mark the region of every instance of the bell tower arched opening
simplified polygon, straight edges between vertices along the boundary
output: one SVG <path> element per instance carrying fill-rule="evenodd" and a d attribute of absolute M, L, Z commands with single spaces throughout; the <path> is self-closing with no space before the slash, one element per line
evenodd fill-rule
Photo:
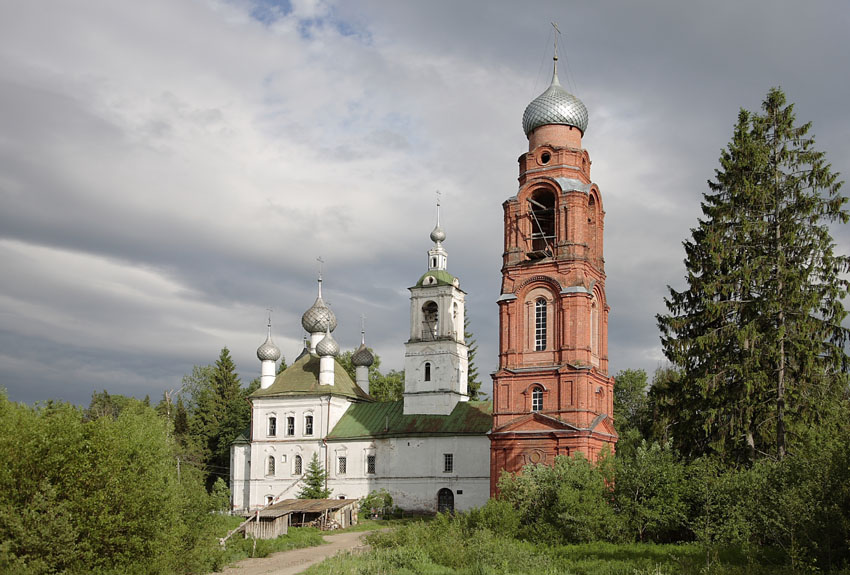
<path fill-rule="evenodd" d="M 555 195 L 551 190 L 541 189 L 533 192 L 528 199 L 532 231 L 530 235 L 531 239 L 531 250 L 529 257 L 533 259 L 546 256 L 551 257 L 554 253 L 554 246 L 556 238 Z"/>

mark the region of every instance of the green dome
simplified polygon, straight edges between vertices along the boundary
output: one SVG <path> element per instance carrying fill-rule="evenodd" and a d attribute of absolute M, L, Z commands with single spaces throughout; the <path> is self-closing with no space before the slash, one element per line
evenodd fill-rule
<path fill-rule="evenodd" d="M 445 270 L 430 270 L 421 277 L 416 284 L 416 287 L 430 286 L 451 285 L 458 286 L 460 281 Z M 433 280 L 429 280 L 428 278 L 433 278 Z"/>

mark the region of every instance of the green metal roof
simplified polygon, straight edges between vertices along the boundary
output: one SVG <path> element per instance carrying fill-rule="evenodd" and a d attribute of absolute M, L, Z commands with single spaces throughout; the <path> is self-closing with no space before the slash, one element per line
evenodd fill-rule
<path fill-rule="evenodd" d="M 334 385 L 319 385 L 319 371 L 320 361 L 318 357 L 310 354 L 304 354 L 283 372 L 277 375 L 273 384 L 266 389 L 259 389 L 251 394 L 249 398 L 257 398 L 326 395 L 333 395 L 368 401 L 374 401 L 372 397 L 362 390 L 351 378 L 342 366 L 334 359 Z"/>
<path fill-rule="evenodd" d="M 464 435 L 484 435 L 492 428 L 492 401 L 477 401 L 459 402 L 449 415 L 403 415 L 403 400 L 390 402 L 352 404 L 328 436 L 328 440 L 342 440 L 366 438 L 413 436 Z"/>
<path fill-rule="evenodd" d="M 422 275 L 420 279 L 416 282 L 416 287 L 421 287 L 426 284 L 423 283 L 426 277 L 432 276 L 437 280 L 436 283 L 427 285 L 453 285 L 456 278 L 446 271 L 444 270 L 430 270 Z"/>

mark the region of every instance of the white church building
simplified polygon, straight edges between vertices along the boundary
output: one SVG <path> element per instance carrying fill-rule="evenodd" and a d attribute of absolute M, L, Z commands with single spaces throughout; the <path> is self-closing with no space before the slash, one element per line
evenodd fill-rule
<path fill-rule="evenodd" d="M 332 335 L 337 323 L 333 311 L 323 302 L 320 276 L 316 303 L 302 315 L 302 326 L 310 335 L 309 343 L 293 364 L 275 377 L 275 365 L 282 355 L 269 336 L 256 352 L 261 363 L 261 387 L 249 397 L 253 409 L 249 437 L 237 440 L 231 447 L 231 487 L 234 511 L 254 510 L 276 501 L 296 497 L 302 488 L 304 476 L 314 453 L 328 473 L 327 485 L 334 498 L 359 499 L 378 489 L 386 489 L 400 508 L 419 511 L 462 510 L 483 505 L 490 495 L 489 432 L 492 426 L 492 402 L 470 401 L 467 390 L 468 350 L 464 338 L 464 294 L 457 279 L 447 271 L 447 253 L 442 244 L 446 236 L 439 222 L 439 206 L 437 224 L 430 237 L 434 244 L 428 252 L 428 269 L 410 290 L 410 336 L 405 345 L 405 387 L 402 401 L 378 402 L 369 395 L 368 370 L 374 359 L 363 340 L 351 359 L 356 368 L 356 382 L 336 360 L 340 348 Z"/>

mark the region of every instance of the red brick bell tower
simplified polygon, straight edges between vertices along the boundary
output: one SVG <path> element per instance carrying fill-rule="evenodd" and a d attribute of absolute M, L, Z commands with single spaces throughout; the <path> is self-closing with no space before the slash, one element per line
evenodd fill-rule
<path fill-rule="evenodd" d="M 559 86 L 556 55 L 552 83 L 546 91 L 528 105 L 522 123 L 529 142 L 528 152 L 519 157 L 519 191 L 504 203 L 504 247 L 501 294 L 498 301 L 500 318 L 499 370 L 493 375 L 493 428 L 491 432 L 491 496 L 495 495 L 497 482 L 503 470 L 514 472 L 529 463 L 552 463 L 555 456 L 582 453 L 593 462 L 605 447 L 613 448 L 618 438 L 612 422 L 614 379 L 608 375 L 608 305 L 606 300 L 603 249 L 604 213 L 599 189 L 590 179 L 590 156 L 581 146 L 588 119 L 584 103 Z"/>

